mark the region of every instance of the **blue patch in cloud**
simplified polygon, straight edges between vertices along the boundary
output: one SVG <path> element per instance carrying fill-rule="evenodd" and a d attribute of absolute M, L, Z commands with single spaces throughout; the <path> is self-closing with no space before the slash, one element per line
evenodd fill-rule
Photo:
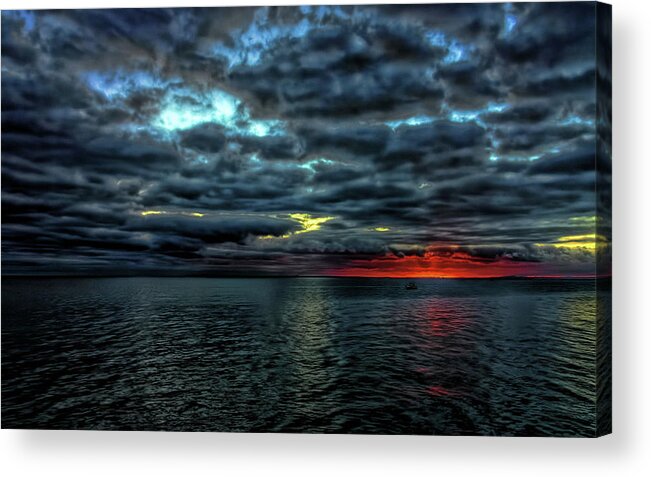
<path fill-rule="evenodd" d="M 3 11 L 2 14 L 4 16 L 18 18 L 23 21 L 23 33 L 29 33 L 34 30 L 36 19 L 35 15 L 33 11 L 21 10 L 11 10 L 9 11 Z"/>
<path fill-rule="evenodd" d="M 384 123 L 392 129 L 394 130 L 401 126 L 416 126 L 430 123 L 435 121 L 436 119 L 435 117 L 425 116 L 416 116 L 408 118 L 391 121 L 388 121 Z"/>
<path fill-rule="evenodd" d="M 174 81 L 168 80 L 163 80 L 146 71 L 125 72 L 119 69 L 118 71 L 109 73 L 93 71 L 85 73 L 83 77 L 86 83 L 90 89 L 103 95 L 110 100 L 115 100 L 124 99 L 128 97 L 136 91 L 160 88 L 165 88 Z"/>

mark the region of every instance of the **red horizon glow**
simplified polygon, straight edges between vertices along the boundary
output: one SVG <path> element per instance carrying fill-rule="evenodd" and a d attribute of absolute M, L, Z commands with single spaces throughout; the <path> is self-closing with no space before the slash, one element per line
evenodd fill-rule
<path fill-rule="evenodd" d="M 369 260 L 352 260 L 350 264 L 344 268 L 330 269 L 325 273 L 329 276 L 346 277 L 392 278 L 498 278 L 508 276 L 518 276 L 530 278 L 596 278 L 596 274 L 568 270 L 568 274 L 550 270 L 549 264 L 538 262 L 521 262 L 502 257 L 497 259 L 473 257 L 463 252 L 457 252 L 447 255 L 439 255 L 428 251 L 424 256 L 410 256 L 398 257 L 394 255 L 387 255 Z"/>

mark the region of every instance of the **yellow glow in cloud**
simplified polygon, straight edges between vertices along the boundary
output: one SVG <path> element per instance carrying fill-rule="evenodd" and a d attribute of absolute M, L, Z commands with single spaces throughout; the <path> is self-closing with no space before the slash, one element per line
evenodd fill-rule
<path fill-rule="evenodd" d="M 300 223 L 300 225 L 304 228 L 293 233 L 298 234 L 312 232 L 320 229 L 322 224 L 334 219 L 336 217 L 325 217 L 313 218 L 310 214 L 300 213 L 289 214 L 290 218 Z"/>
<path fill-rule="evenodd" d="M 392 230 L 388 227 L 376 227 L 372 230 L 379 232 L 386 232 Z"/>
<path fill-rule="evenodd" d="M 579 249 L 581 248 L 594 251 L 596 248 L 596 242 L 565 242 L 563 243 L 539 244 L 535 244 L 538 246 L 549 246 L 560 249 Z"/>
<path fill-rule="evenodd" d="M 197 212 L 171 212 L 159 210 L 148 210 L 140 212 L 140 216 L 158 215 L 162 215 L 175 214 L 196 217 L 203 217 L 205 214 Z"/>
<path fill-rule="evenodd" d="M 606 238 L 600 235 L 593 233 L 591 234 L 580 235 L 568 236 L 564 236 L 557 239 L 557 242 L 574 242 L 581 241 L 579 242 L 592 241 L 606 241 Z"/>
<path fill-rule="evenodd" d="M 291 234 L 285 234 L 281 236 L 268 235 L 262 236 L 258 236 L 259 239 L 262 240 L 281 239 L 285 239 L 289 238 Z"/>
<path fill-rule="evenodd" d="M 570 221 L 583 224 L 593 224 L 595 223 L 600 219 L 596 216 L 580 216 L 578 217 L 572 217 L 571 216 Z"/>
<path fill-rule="evenodd" d="M 258 236 L 258 238 L 262 240 L 281 239 L 286 239 L 293 235 L 316 231 L 320 229 L 322 224 L 334 219 L 336 217 L 313 217 L 309 214 L 301 213 L 293 213 L 288 216 L 293 220 L 299 223 L 302 227 L 302 229 L 279 236 L 270 235 Z"/>
<path fill-rule="evenodd" d="M 536 246 L 543 247 L 553 247 L 559 249 L 585 249 L 594 252 L 598 247 L 602 247 L 607 243 L 607 239 L 603 235 L 592 233 L 593 234 L 576 235 L 559 237 L 556 242 L 547 244 L 543 243 L 537 243 Z"/>

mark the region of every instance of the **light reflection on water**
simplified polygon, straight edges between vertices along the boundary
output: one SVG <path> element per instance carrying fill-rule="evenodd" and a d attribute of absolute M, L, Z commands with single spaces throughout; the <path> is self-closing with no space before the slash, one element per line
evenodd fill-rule
<path fill-rule="evenodd" d="M 593 282 L 552 280 L 418 280 L 418 290 L 405 290 L 403 281 L 386 279 L 257 279 L 123 278 L 115 279 L 4 279 L 2 289 L 2 418 L 4 427 L 179 430 L 518 435 L 593 435 L 595 423 L 595 303 Z"/>

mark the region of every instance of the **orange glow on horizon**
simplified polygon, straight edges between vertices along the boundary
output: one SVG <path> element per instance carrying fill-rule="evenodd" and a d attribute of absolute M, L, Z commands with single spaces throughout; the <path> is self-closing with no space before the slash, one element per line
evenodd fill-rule
<path fill-rule="evenodd" d="M 446 255 L 439 255 L 427 251 L 423 256 L 412 256 L 398 257 L 394 255 L 386 255 L 382 257 L 369 260 L 352 260 L 348 266 L 341 268 L 328 270 L 326 275 L 345 277 L 406 278 L 496 278 L 508 276 L 537 277 L 556 276 L 541 262 L 519 262 L 505 258 L 491 259 L 483 259 L 471 256 L 463 252 L 457 252 Z M 580 275 L 557 275 L 564 277 L 594 277 L 594 275 L 578 274 Z"/>

